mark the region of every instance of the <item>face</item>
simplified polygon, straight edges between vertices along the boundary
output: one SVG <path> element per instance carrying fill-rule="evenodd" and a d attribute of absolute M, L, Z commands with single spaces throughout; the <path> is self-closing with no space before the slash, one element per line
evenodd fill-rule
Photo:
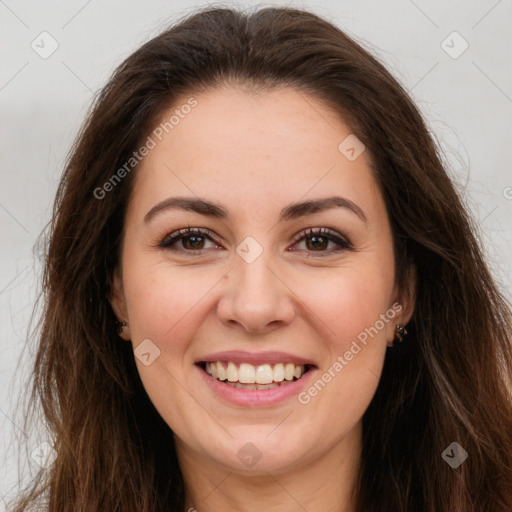
<path fill-rule="evenodd" d="M 389 218 L 370 166 L 370 157 L 353 137 L 349 128 L 336 114 L 314 98 L 285 87 L 257 97 L 237 88 L 225 88 L 194 96 L 198 103 L 169 130 L 159 130 L 153 147 L 139 166 L 126 216 L 121 265 L 116 276 L 112 303 L 119 320 L 129 322 L 122 336 L 132 342 L 140 377 L 151 401 L 175 434 L 180 460 L 192 459 L 242 472 L 285 471 L 311 463 L 329 453 L 340 453 L 360 437 L 361 419 L 377 388 L 388 341 L 392 341 L 395 324 L 408 322 L 411 310 L 395 286 L 394 259 Z M 162 117 L 169 120 L 172 110 Z"/>

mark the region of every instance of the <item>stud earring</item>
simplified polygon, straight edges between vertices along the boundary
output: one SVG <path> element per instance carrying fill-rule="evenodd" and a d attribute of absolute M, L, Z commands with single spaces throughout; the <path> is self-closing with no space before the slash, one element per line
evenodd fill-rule
<path fill-rule="evenodd" d="M 118 329 L 118 333 L 121 334 L 125 326 L 126 327 L 128 324 L 125 322 L 119 322 L 118 320 L 117 325 Z"/>
<path fill-rule="evenodd" d="M 407 334 L 407 331 L 403 325 L 399 324 L 397 324 L 395 328 L 393 341 L 389 344 L 387 345 L 391 347 L 396 346 L 396 343 L 402 343 L 404 339 L 404 338 Z"/>

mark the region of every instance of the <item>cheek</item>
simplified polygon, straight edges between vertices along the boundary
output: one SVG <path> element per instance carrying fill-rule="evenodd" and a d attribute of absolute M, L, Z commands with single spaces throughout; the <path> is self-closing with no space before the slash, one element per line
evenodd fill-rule
<path fill-rule="evenodd" d="M 345 351 L 350 343 L 378 321 L 381 314 L 385 314 L 389 307 L 394 278 L 391 258 L 377 258 L 373 254 L 366 256 L 359 255 L 357 261 L 355 258 L 348 264 L 335 269 L 331 268 L 322 272 L 310 269 L 307 273 L 303 273 L 296 279 L 297 287 L 297 293 L 315 315 L 326 339 L 331 339 L 332 350 Z M 379 335 L 386 336 L 387 332 L 387 323 L 383 326 L 379 322 Z"/>
<path fill-rule="evenodd" d="M 194 324 L 192 320 L 199 309 L 202 300 L 206 299 L 205 295 L 212 289 L 218 279 L 215 272 L 210 271 L 172 266 L 164 261 L 146 265 L 134 261 L 131 266 L 127 266 L 130 270 L 125 279 L 125 292 L 128 299 L 128 313 L 135 330 L 132 334 L 134 341 L 146 338 L 158 340 L 172 339 L 176 340 L 181 337 L 188 327 Z"/>
<path fill-rule="evenodd" d="M 127 258 L 126 275 L 124 279 L 125 293 L 128 300 L 128 312 L 130 320 L 130 328 L 134 350 L 144 340 L 149 339 L 159 350 L 158 357 L 147 367 L 137 357 L 135 360 L 141 380 L 148 395 L 159 412 L 174 430 L 186 437 L 188 425 L 194 421 L 197 413 L 197 405 L 202 399 L 196 396 L 190 383 L 189 362 L 185 362 L 190 343 L 197 332 L 207 313 L 205 309 L 208 305 L 208 292 L 212 290 L 221 274 L 210 271 L 172 266 L 167 262 L 151 262 Z"/>
<path fill-rule="evenodd" d="M 299 403 L 306 405 L 305 410 L 313 411 L 321 425 L 333 425 L 332 431 L 343 436 L 364 414 L 377 388 L 387 348 L 386 344 L 394 312 L 388 308 L 393 284 L 393 275 L 386 266 L 376 263 L 372 265 L 355 266 L 331 273 L 330 277 L 322 281 L 322 286 L 312 286 L 307 279 L 303 279 L 302 296 L 308 298 L 308 306 L 317 318 L 316 332 L 324 342 L 319 345 L 319 353 L 323 355 L 317 377 L 299 398 Z"/>

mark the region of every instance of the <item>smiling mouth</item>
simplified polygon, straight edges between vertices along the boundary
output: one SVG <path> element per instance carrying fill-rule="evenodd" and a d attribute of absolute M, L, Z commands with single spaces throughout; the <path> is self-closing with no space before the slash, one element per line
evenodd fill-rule
<path fill-rule="evenodd" d="M 205 362 L 199 363 L 199 366 L 214 379 L 236 388 L 250 390 L 264 390 L 273 389 L 287 385 L 302 378 L 312 367 L 311 365 L 298 365 L 291 363 L 285 363 L 254 365 L 247 363 L 236 364 L 230 361 L 217 361 L 213 362 Z"/>

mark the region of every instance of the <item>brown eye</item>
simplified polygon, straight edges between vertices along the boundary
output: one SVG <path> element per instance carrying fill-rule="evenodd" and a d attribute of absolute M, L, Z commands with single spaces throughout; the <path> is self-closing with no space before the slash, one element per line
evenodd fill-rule
<path fill-rule="evenodd" d="M 189 236 L 185 236 L 181 237 L 184 248 L 194 250 L 203 249 L 204 243 L 204 237 L 196 235 L 191 235 Z"/>
<path fill-rule="evenodd" d="M 327 237 L 323 236 L 312 235 L 305 238 L 307 247 L 312 250 L 321 249 L 326 249 L 330 241 Z"/>
<path fill-rule="evenodd" d="M 197 228 L 186 228 L 188 229 L 183 229 L 166 236 L 160 243 L 159 247 L 175 251 L 189 252 L 193 253 L 202 251 L 207 249 L 205 245 L 207 241 L 210 241 L 217 245 L 210 235 L 208 230 L 204 230 Z M 181 247 L 174 247 L 181 241 Z"/>
<path fill-rule="evenodd" d="M 311 228 L 299 236 L 294 245 L 298 244 L 300 242 L 304 241 L 306 248 L 305 250 L 310 252 L 331 254 L 345 250 L 352 250 L 353 247 L 349 241 L 340 235 L 326 228 L 315 229 Z M 335 245 L 334 249 L 327 250 L 330 243 Z"/>

